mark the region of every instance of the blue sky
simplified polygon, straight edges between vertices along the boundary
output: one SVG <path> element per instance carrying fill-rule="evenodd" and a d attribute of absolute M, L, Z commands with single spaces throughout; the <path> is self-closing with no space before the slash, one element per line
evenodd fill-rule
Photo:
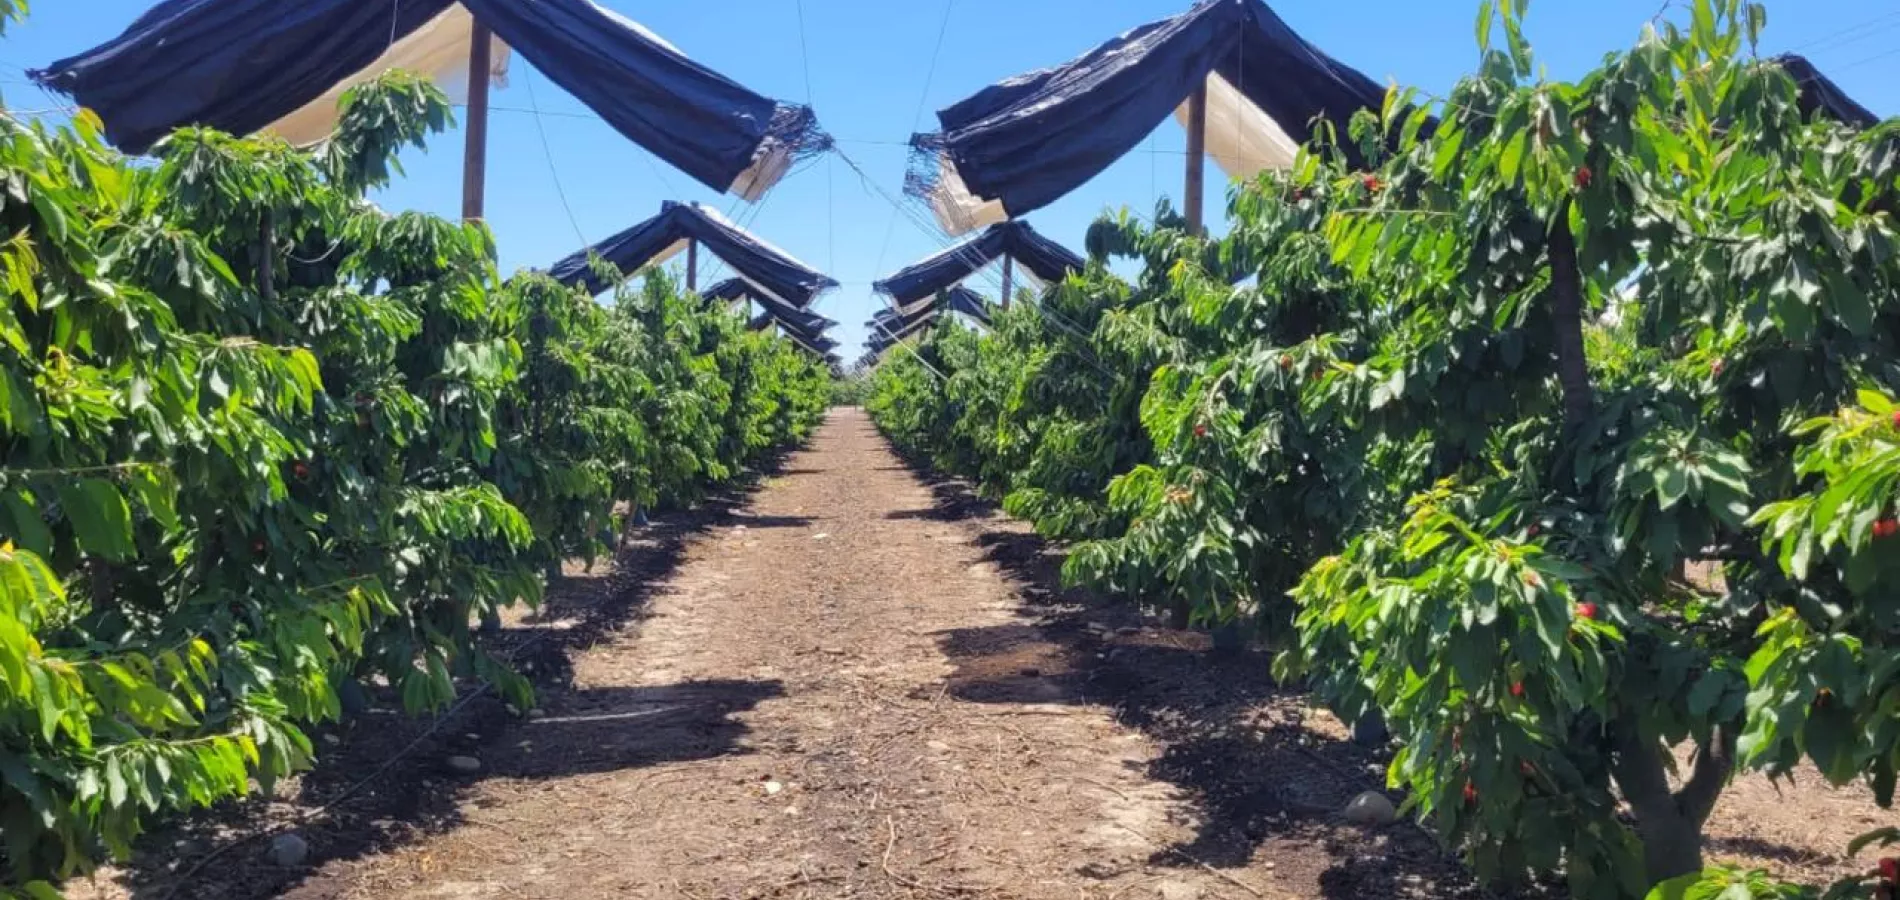
<path fill-rule="evenodd" d="M 602 0 L 702 62 L 765 95 L 814 104 L 821 122 L 885 194 L 900 196 L 909 133 L 934 129 L 934 111 L 1006 76 L 1064 61 L 1126 28 L 1183 11 L 1191 0 L 802 0 L 803 29 L 797 0 Z M 666 199 L 703 201 L 728 209 L 732 204 L 624 139 L 517 57 L 509 86 L 495 94 L 487 215 L 497 236 L 504 270 L 543 265 L 654 214 Z M 865 335 L 861 323 L 882 305 L 869 283 L 943 246 L 838 160 L 820 161 L 785 180 L 761 205 L 734 210 L 754 231 L 844 283 L 815 308 L 844 324 L 834 332 L 852 358 Z M 1442 92 L 1473 64 L 1476 0 L 1278 0 L 1275 11 L 1308 40 L 1373 77 Z M 1770 0 L 1765 50 L 1804 52 L 1853 96 L 1882 116 L 1900 114 L 1900 0 Z M 52 102 L 24 83 L 22 72 L 115 36 L 155 0 L 33 0 L 33 15 L 0 43 L 0 86 L 11 107 L 29 109 Z M 1079 250 L 1086 225 L 1102 212 L 1126 206 L 1145 215 L 1159 196 L 1179 197 L 1184 137 L 1170 120 L 1137 151 L 1059 203 L 1028 217 L 1039 230 Z M 1661 4 L 1658 0 L 1533 0 L 1528 31 L 1553 76 L 1575 77 L 1611 50 L 1627 47 Z M 429 152 L 406 156 L 407 177 L 378 198 L 385 206 L 459 215 L 461 134 L 437 137 Z M 1226 186 L 1210 164 L 1209 211 L 1221 211 Z M 701 277 L 718 276 L 709 260 Z"/>

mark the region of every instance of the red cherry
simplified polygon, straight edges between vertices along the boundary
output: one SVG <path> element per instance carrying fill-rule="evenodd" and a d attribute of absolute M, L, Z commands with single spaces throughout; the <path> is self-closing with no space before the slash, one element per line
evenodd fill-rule
<path fill-rule="evenodd" d="M 1463 798 L 1466 805 L 1471 806 L 1477 803 L 1479 796 L 1478 791 L 1473 783 L 1468 782 L 1464 785 L 1463 792 Z"/>
<path fill-rule="evenodd" d="M 1363 178 L 1363 183 L 1367 190 L 1376 194 L 1383 189 L 1384 183 L 1377 175 L 1369 174 Z"/>
<path fill-rule="evenodd" d="M 1282 370 L 1291 370 L 1295 364 L 1294 358 L 1290 355 L 1282 355 L 1279 360 L 1279 365 Z M 1900 412 L 1895 415 L 1900 418 Z"/>
<path fill-rule="evenodd" d="M 1513 697 L 1520 698 L 1525 697 L 1526 691 L 1523 682 L 1519 681 L 1512 683 L 1510 691 Z"/>
<path fill-rule="evenodd" d="M 1711 365 L 1711 374 L 1715 377 L 1720 377 L 1726 369 L 1724 360 L 1717 359 Z"/>
<path fill-rule="evenodd" d="M 1600 611 L 1598 605 L 1592 602 L 1584 602 L 1576 605 L 1575 610 L 1576 617 L 1593 620 L 1597 619 Z"/>
<path fill-rule="evenodd" d="M 310 473 L 310 468 L 306 462 L 298 461 L 294 463 L 292 468 L 294 477 L 300 480 L 309 478 Z"/>
<path fill-rule="evenodd" d="M 1528 777 L 1533 777 L 1536 773 L 1536 768 L 1529 761 L 1520 761 L 1519 767 L 1521 775 Z"/>
<path fill-rule="evenodd" d="M 1873 526 L 1873 537 L 1884 540 L 1900 534 L 1900 520 L 1890 516 L 1876 521 Z"/>
<path fill-rule="evenodd" d="M 1891 885 L 1900 886 L 1900 860 L 1893 857 L 1879 859 L 1878 866 L 1881 877 Z"/>
<path fill-rule="evenodd" d="M 1580 189 L 1588 188 L 1592 183 L 1595 175 L 1589 166 L 1582 166 L 1577 169 L 1575 173 L 1574 180 L 1576 187 Z"/>
<path fill-rule="evenodd" d="M 1891 419 L 1893 426 L 1900 429 L 1900 410 L 1896 410 L 1892 415 Z"/>
<path fill-rule="evenodd" d="M 1197 424 L 1194 429 L 1194 433 L 1197 438 L 1207 438 L 1209 431 L 1207 424 Z"/>

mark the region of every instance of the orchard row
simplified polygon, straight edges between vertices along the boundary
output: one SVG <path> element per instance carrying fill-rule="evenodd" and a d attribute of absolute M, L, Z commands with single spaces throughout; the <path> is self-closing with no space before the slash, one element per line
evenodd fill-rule
<path fill-rule="evenodd" d="M 892 349 L 873 378 L 869 409 L 895 441 L 975 480 L 1046 535 L 1071 543 L 1069 578 L 1272 646 L 1280 678 L 1306 682 L 1347 719 L 1382 713 L 1398 745 L 1389 773 L 1415 813 L 1491 880 L 1562 877 L 1577 898 L 1820 896 L 1822 891 L 1705 867 L 1702 828 L 1731 779 L 1750 773 L 1867 783 L 1882 806 L 1892 803 L 1900 747 L 1900 417 L 1891 398 L 1900 388 L 1900 123 L 1860 131 L 1802 113 L 1797 82 L 1753 50 L 1765 14 L 1736 0 L 1696 0 L 1681 26 L 1663 23 L 1574 83 L 1542 80 L 1519 30 L 1524 3 L 1484 4 L 1480 69 L 1441 100 L 1395 90 L 1382 111 L 1308 149 L 1295 169 L 1235 188 L 1227 237 L 1197 239 L 1164 206 L 1151 227 L 1122 216 L 1091 229 L 1089 271 L 1002 315 L 986 335 L 945 324 L 920 344 Z M 1900 868 L 1865 859 L 1867 875 L 1829 887 L 1828 897 L 1891 896 Z M 1143 265 L 1133 282 L 1109 273 L 1113 256 Z"/>
<path fill-rule="evenodd" d="M 105 147 L 88 113 L 59 131 L 0 116 L 0 512 L 0 897 L 54 895 L 50 883 L 126 849 L 150 818 L 240 795 L 306 765 L 313 751 L 302 726 L 340 716 L 342 694 L 386 683 L 412 712 L 453 701 L 459 678 L 485 679 L 526 709 L 528 685 L 475 639 L 470 624 L 506 605 L 535 602 L 562 560 L 610 553 L 627 511 L 680 505 L 810 431 L 825 408 L 831 375 L 821 362 L 654 277 L 606 305 L 532 273 L 503 281 L 486 228 L 379 210 L 364 197 L 394 172 L 396 152 L 447 123 L 448 100 L 426 81 L 395 75 L 349 96 L 338 133 L 319 151 L 187 129 L 155 150 L 155 165 L 135 164 Z"/>

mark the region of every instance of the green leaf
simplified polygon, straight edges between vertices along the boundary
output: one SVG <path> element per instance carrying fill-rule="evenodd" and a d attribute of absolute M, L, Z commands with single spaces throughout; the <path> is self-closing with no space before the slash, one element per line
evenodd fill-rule
<path fill-rule="evenodd" d="M 1498 176 L 1508 185 L 1514 186 L 1518 183 L 1520 170 L 1527 152 L 1530 130 L 1516 130 L 1508 140 L 1498 158 L 1497 167 Z"/>
<path fill-rule="evenodd" d="M 181 525 L 176 509 L 177 487 L 169 471 L 148 467 L 132 473 L 128 480 L 130 488 L 147 514 L 152 516 L 168 533 Z"/>
<path fill-rule="evenodd" d="M 1701 675 L 1691 690 L 1688 699 L 1688 708 L 1690 715 L 1699 719 L 1707 717 L 1716 707 L 1730 687 L 1737 683 L 1733 675 L 1721 669 L 1711 669 Z"/>
<path fill-rule="evenodd" d="M 1690 892 L 1699 888 L 1705 877 L 1704 873 L 1698 872 L 1673 878 L 1658 884 L 1647 894 L 1647 900 L 1689 900 L 1695 896 Z"/>
<path fill-rule="evenodd" d="M 1659 470 L 1656 474 L 1656 481 L 1658 493 L 1658 501 L 1660 509 L 1666 511 L 1674 507 L 1686 495 L 1688 488 L 1688 475 L 1685 469 L 1673 465 Z"/>
<path fill-rule="evenodd" d="M 130 558 L 134 552 L 130 514 L 124 498 L 110 482 L 96 477 L 89 477 L 76 481 L 61 481 L 57 486 L 62 512 L 72 525 L 80 547 L 87 552 L 115 561 Z"/>
<path fill-rule="evenodd" d="M 50 884 L 44 881 L 31 881 L 24 885 L 25 893 L 33 900 L 63 900 L 62 894 Z"/>
<path fill-rule="evenodd" d="M 53 538 L 37 506 L 28 495 L 21 491 L 9 491 L 0 497 L 8 517 L 7 533 L 18 546 L 43 557 L 51 555 L 53 548 Z"/>
<path fill-rule="evenodd" d="M 1900 828 L 1894 827 L 1885 827 L 1859 835 L 1849 842 L 1847 849 L 1848 857 L 1856 856 L 1865 848 L 1876 843 L 1883 847 L 1900 844 Z"/>

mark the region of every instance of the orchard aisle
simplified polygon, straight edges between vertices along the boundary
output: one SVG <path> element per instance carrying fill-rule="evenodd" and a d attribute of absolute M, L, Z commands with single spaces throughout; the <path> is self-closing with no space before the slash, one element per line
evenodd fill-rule
<path fill-rule="evenodd" d="M 656 592 L 648 618 L 576 657 L 573 689 L 548 696 L 543 717 L 512 729 L 485 749 L 484 776 L 461 794 L 459 826 L 379 856 L 329 863 L 286 895 L 305 898 L 587 898 L 898 897 L 1091 898 L 1288 896 L 1263 869 L 1213 870 L 1160 851 L 1192 839 L 1192 815 L 1179 788 L 1146 777 L 1158 747 L 1085 699 L 1038 649 L 1019 597 L 962 524 L 945 520 L 929 489 L 898 461 L 862 412 L 835 411 L 813 443 L 755 495 L 750 506 L 691 546 L 681 567 Z"/>

